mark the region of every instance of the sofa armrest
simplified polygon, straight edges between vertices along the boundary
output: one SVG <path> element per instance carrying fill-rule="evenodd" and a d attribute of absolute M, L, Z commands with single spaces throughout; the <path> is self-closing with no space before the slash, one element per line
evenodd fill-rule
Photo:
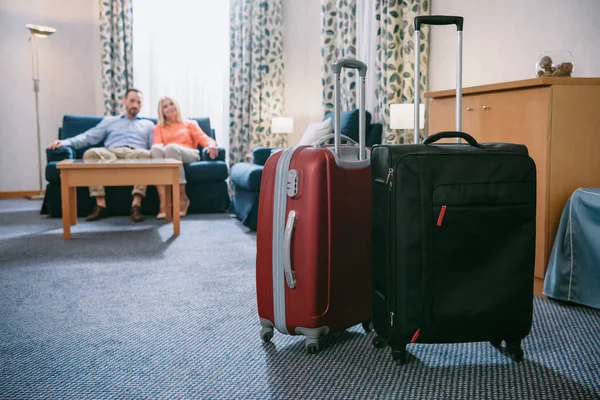
<path fill-rule="evenodd" d="M 218 155 L 216 159 L 211 159 L 208 152 L 208 148 L 207 147 L 200 149 L 201 155 L 201 161 L 224 161 L 226 160 L 226 156 L 225 149 L 219 147 L 219 150 Z"/>
<path fill-rule="evenodd" d="M 261 147 L 260 146 L 253 149 L 252 154 L 252 163 L 257 165 L 261 165 L 264 166 L 267 160 L 270 156 L 272 154 L 273 150 L 277 150 L 277 148 Z"/>
<path fill-rule="evenodd" d="M 68 146 L 64 146 L 53 150 L 47 149 L 46 150 L 47 162 L 49 163 L 55 161 L 61 161 L 67 159 L 75 159 L 75 150 Z"/>

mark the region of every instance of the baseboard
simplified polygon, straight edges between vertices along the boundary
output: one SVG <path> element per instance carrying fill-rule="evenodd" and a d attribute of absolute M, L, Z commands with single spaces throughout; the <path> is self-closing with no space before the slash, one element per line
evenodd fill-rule
<path fill-rule="evenodd" d="M 18 191 L 4 192 L 0 192 L 0 199 L 1 199 L 24 198 L 28 196 L 41 194 L 39 190 L 35 190 L 31 191 Z M 45 194 L 45 190 L 41 192 Z"/>

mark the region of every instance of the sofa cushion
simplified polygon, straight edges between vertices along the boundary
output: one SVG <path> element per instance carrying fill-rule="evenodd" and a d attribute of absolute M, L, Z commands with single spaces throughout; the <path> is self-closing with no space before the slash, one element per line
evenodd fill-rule
<path fill-rule="evenodd" d="M 52 161 L 47 164 L 45 172 L 45 175 L 47 182 L 51 183 L 60 184 L 60 171 L 57 167 L 56 164 L 57 166 L 58 161 Z"/>
<path fill-rule="evenodd" d="M 371 124 L 367 131 L 367 135 L 366 144 L 367 147 L 372 147 L 377 144 L 381 144 L 382 142 L 382 131 L 383 125 L 380 123 L 374 123 L 372 124 Z"/>
<path fill-rule="evenodd" d="M 262 165 L 253 164 L 244 162 L 240 162 L 231 166 L 231 179 L 235 186 L 244 188 L 246 190 L 253 192 L 258 192 L 260 189 L 263 167 Z"/>
<path fill-rule="evenodd" d="M 59 132 L 60 136 L 59 139 L 65 139 L 70 138 L 82 133 L 98 124 L 102 121 L 103 117 L 90 116 L 65 115 L 63 118 L 62 128 Z"/>
<path fill-rule="evenodd" d="M 224 161 L 199 161 L 184 165 L 186 180 L 190 183 L 218 182 L 227 180 L 228 175 L 228 168 Z"/>
<path fill-rule="evenodd" d="M 266 162 L 266 161 L 271 155 L 274 148 L 258 146 L 253 149 L 252 154 L 252 160 L 253 164 L 259 165 L 263 166 Z"/>
<path fill-rule="evenodd" d="M 340 113 L 341 134 L 349 137 L 359 143 L 359 110 L 357 109 L 345 111 Z M 366 110 L 366 122 L 367 132 L 364 134 L 367 135 L 371 121 L 371 114 Z M 325 115 L 324 120 L 331 117 L 332 121 L 332 126 L 334 130 L 335 128 L 334 114 L 330 112 Z"/>

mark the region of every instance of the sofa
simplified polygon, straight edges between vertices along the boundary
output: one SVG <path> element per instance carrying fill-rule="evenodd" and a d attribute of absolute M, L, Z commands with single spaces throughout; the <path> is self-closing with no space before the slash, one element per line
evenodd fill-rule
<path fill-rule="evenodd" d="M 187 182 L 186 192 L 190 200 L 190 206 L 187 213 L 218 213 L 227 211 L 230 203 L 227 181 L 228 177 L 228 170 L 225 160 L 225 150 L 219 147 L 219 154 L 216 160 L 211 160 L 206 149 L 201 149 L 201 161 L 184 165 Z M 45 196 L 42 207 L 41 213 L 53 217 L 62 217 L 61 205 L 60 172 L 57 167 L 58 162 L 65 159 L 81 159 L 87 148 L 76 150 L 70 147 L 63 147 L 53 150 L 46 150 L 47 160 L 45 175 L 47 183 Z M 129 215 L 132 201 L 132 186 L 106 187 L 106 194 L 107 206 L 110 215 Z M 95 126 L 101 121 L 103 117 L 91 116 L 64 115 L 62 125 L 58 131 L 58 139 L 65 139 L 75 136 Z M 89 189 L 85 187 L 77 187 L 77 217 L 85 217 L 90 213 L 95 204 L 95 199 L 89 196 Z M 154 186 L 149 186 L 145 197 L 142 202 L 142 213 L 147 214 L 157 214 L 159 207 L 158 195 Z M 209 118 L 195 118 L 202 130 L 208 135 L 215 139 L 215 131 L 211 127 Z M 95 147 L 102 147 L 104 143 L 98 143 Z M 156 123 L 155 119 L 148 119 Z"/>
<path fill-rule="evenodd" d="M 230 213 L 234 214 L 244 225 L 252 230 L 256 230 L 258 214 L 258 206 L 262 174 L 263 168 L 269 156 L 277 149 L 265 147 L 255 147 L 252 152 L 252 158 L 251 162 L 240 162 L 231 166 L 230 178 L 233 185 L 234 191 L 230 207 Z M 349 137 L 358 142 L 359 136 L 358 110 L 350 110 L 341 113 L 340 120 L 341 134 Z M 367 111 L 366 116 L 367 127 L 366 136 L 366 146 L 371 147 L 381 143 L 382 129 L 382 124 L 378 123 L 371 124 L 371 115 Z M 322 121 L 328 118 L 333 118 L 333 113 L 327 113 Z"/>

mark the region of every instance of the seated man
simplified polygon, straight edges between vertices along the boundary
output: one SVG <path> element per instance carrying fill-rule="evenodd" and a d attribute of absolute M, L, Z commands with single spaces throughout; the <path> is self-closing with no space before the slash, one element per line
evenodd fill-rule
<path fill-rule="evenodd" d="M 54 149 L 64 146 L 68 146 L 78 149 L 95 145 L 103 141 L 106 147 L 97 147 L 88 149 L 83 155 L 83 160 L 145 159 L 149 159 L 154 125 L 151 121 L 136 117 L 142 106 L 142 93 L 137 89 L 131 88 L 126 91 L 123 101 L 126 111 L 124 115 L 106 117 L 95 127 L 74 137 L 64 140 L 57 140 L 48 145 L 47 149 Z M 92 186 L 89 195 L 96 198 L 96 205 L 90 215 L 86 217 L 86 221 L 94 221 L 108 217 L 104 187 L 100 186 Z M 144 220 L 141 210 L 141 202 L 146 192 L 146 186 L 136 185 L 132 192 L 133 198 L 131 210 L 131 221 L 140 222 Z"/>

